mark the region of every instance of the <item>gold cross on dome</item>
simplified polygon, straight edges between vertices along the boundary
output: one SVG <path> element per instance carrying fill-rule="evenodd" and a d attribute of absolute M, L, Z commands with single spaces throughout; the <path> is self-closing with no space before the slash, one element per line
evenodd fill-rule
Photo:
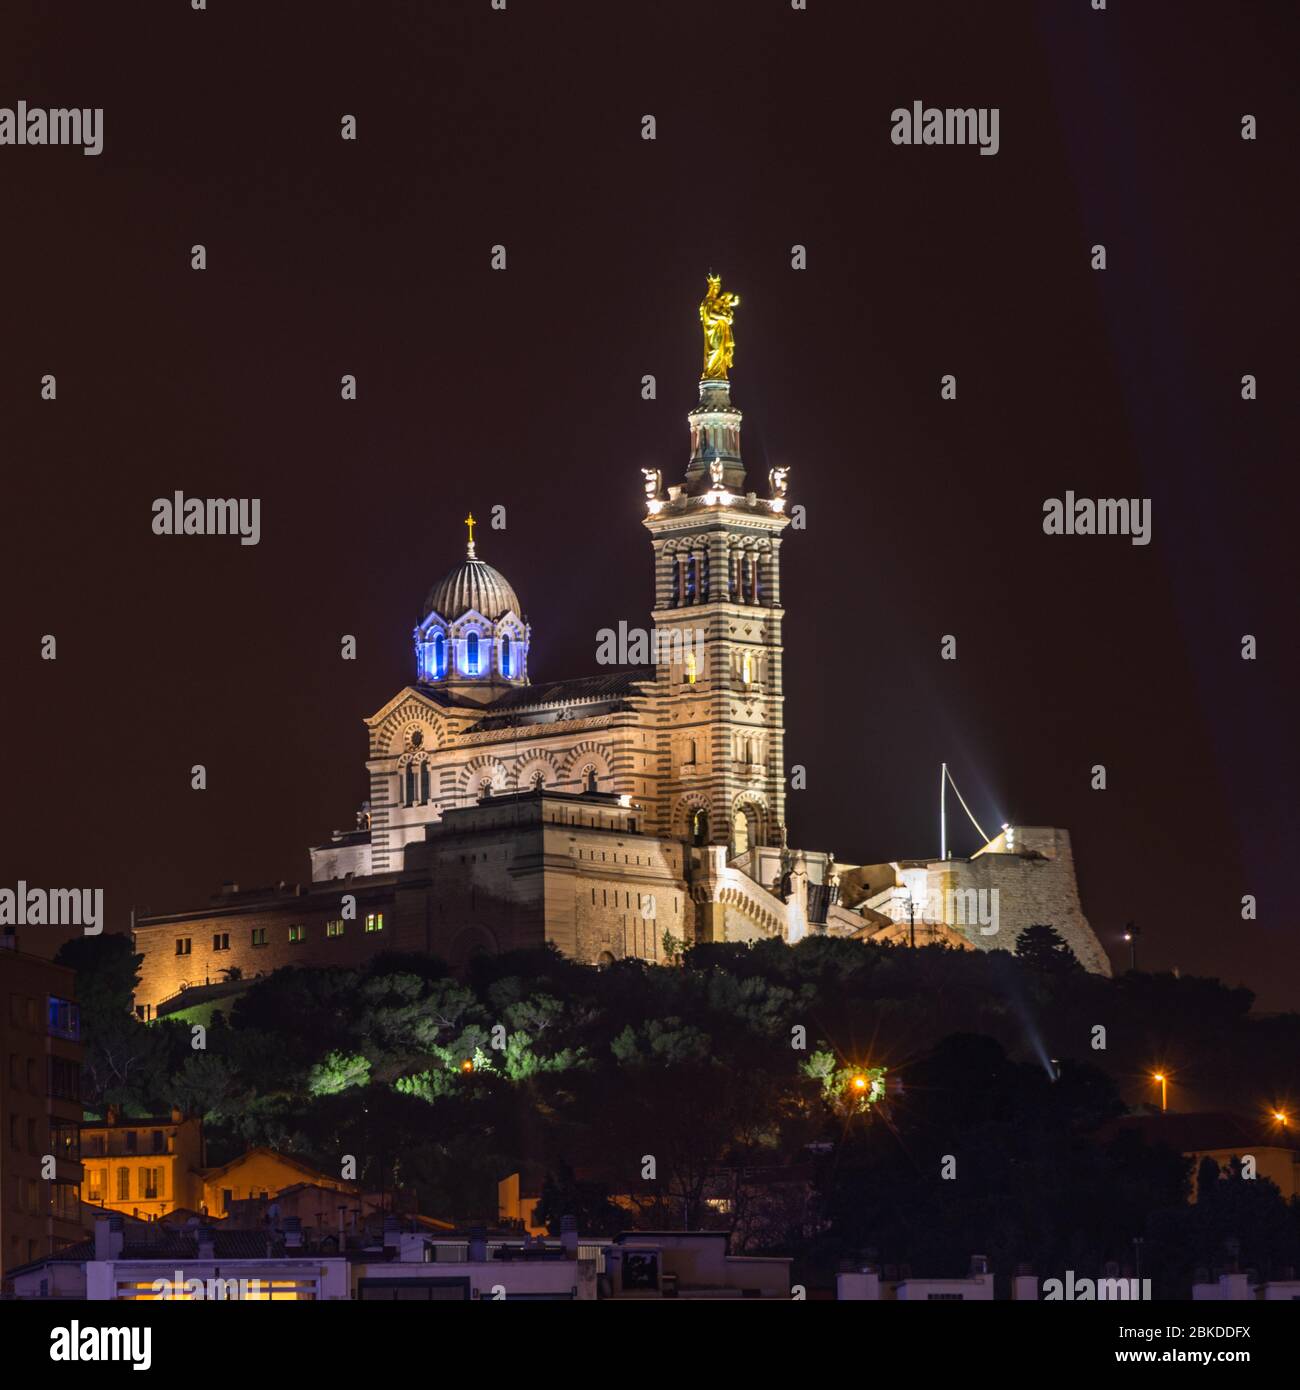
<path fill-rule="evenodd" d="M 473 533 L 476 523 L 471 511 L 465 520 L 468 530 L 468 544 L 467 549 L 470 556 L 474 555 L 474 538 Z"/>

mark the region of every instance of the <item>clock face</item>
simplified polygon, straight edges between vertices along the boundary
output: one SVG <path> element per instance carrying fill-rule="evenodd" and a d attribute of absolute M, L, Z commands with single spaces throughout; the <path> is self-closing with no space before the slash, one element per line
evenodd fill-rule
<path fill-rule="evenodd" d="M 410 742 L 412 747 L 417 749 L 423 746 L 424 736 L 422 730 L 416 729 L 410 734 Z"/>

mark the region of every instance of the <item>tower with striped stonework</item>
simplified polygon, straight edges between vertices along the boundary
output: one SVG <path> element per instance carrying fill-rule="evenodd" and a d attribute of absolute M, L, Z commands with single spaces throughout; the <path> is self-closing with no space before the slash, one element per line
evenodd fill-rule
<path fill-rule="evenodd" d="M 659 473 L 646 473 L 646 525 L 655 553 L 654 623 L 657 639 L 659 762 L 663 775 L 660 817 L 664 830 L 703 845 L 726 846 L 729 859 L 784 842 L 785 807 L 780 556 L 781 535 L 788 524 L 785 469 L 771 470 L 763 496 L 748 488 L 741 452 L 741 411 L 732 403 L 725 359 L 719 377 L 716 352 L 711 356 L 706 324 L 706 374 L 699 384 L 699 403 L 689 414 L 691 453 L 683 482 L 664 488 Z"/>

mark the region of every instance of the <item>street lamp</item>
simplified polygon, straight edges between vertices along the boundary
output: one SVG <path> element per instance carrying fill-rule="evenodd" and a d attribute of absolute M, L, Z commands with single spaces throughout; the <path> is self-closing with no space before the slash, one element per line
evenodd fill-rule
<path fill-rule="evenodd" d="M 915 936 L 915 902 L 910 886 L 906 887 L 909 917 L 909 947 L 914 950 L 916 945 Z"/>
<path fill-rule="evenodd" d="M 1125 930 L 1121 938 L 1130 946 L 1130 970 L 1136 973 L 1136 950 L 1137 938 L 1140 934 L 1140 929 L 1132 922 L 1125 923 Z"/>
<path fill-rule="evenodd" d="M 1162 1112 L 1167 1111 L 1167 1075 L 1163 1072 L 1158 1072 L 1153 1075 L 1152 1079 L 1160 1083 L 1162 1100 L 1161 1105 Z"/>

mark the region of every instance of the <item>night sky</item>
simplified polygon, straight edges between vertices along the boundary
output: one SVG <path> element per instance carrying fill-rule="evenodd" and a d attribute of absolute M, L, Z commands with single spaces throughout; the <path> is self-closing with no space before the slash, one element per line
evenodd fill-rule
<path fill-rule="evenodd" d="M 1066 826 L 1074 840 L 1086 913 L 1119 964 L 1124 921 L 1142 925 L 1141 966 L 1215 975 L 1257 990 L 1261 1008 L 1298 1007 L 1296 685 L 1296 8 L 1286 3 L 999 4 L 725 3 L 354 3 L 7 4 L 0 18 L 0 105 L 104 107 L 105 152 L 0 147 L 4 328 L 0 350 L 5 686 L 3 885 L 104 887 L 110 929 L 140 909 L 200 907 L 217 883 L 306 879 L 306 847 L 351 822 L 366 789 L 362 722 L 413 677 L 410 632 L 427 589 L 463 555 L 465 511 L 506 507 L 506 531 L 482 530 L 479 553 L 513 582 L 532 624 L 534 680 L 591 673 L 598 628 L 648 622 L 651 570 L 640 467 L 681 480 L 701 358 L 697 307 L 710 266 L 742 297 L 732 380 L 752 487 L 782 464 L 809 523 L 783 547 L 788 763 L 807 766 L 808 789 L 789 796 L 791 841 L 856 863 L 937 854 L 939 765 L 945 758 L 980 821 Z M 1154 543 L 1043 535 L 1042 502 L 1065 493 L 1152 499 Z M 154 536 L 151 502 L 180 488 L 189 496 L 261 498 L 262 542 Z M 890 111 L 913 103 L 999 107 L 1001 151 L 891 145 Z M 979 842 L 950 799 L 955 852 Z M 27 929 L 26 949 L 54 950 L 55 937 Z M 1244 893 L 1258 895 L 1259 922 L 1240 920 Z M 342 634 L 357 635 L 359 660 L 339 660 Z M 342 374 L 357 375 L 359 400 L 340 401 Z M 57 374 L 57 401 L 38 399 L 44 372 Z M 958 661 L 940 661 L 942 635 L 958 637 Z M 209 269 L 190 270 L 191 244 L 206 245 Z M 190 790 L 192 764 L 208 767 L 208 790 Z M 940 400 L 942 374 L 958 376 L 957 400 Z"/>

